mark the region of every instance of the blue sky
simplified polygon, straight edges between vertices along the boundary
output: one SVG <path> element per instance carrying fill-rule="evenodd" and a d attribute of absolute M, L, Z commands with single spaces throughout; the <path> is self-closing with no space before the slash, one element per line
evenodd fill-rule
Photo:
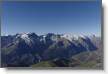
<path fill-rule="evenodd" d="M 58 34 L 64 33 L 81 34 L 87 35 L 89 34 L 93 34 L 100 35 L 101 33 L 101 3 L 99 1 L 95 1 L 87 2 L 81 1 L 83 2 L 6 2 L 2 3 L 2 11 L 1 24 L 2 30 L 1 28 L 2 35 L 13 34 L 24 32 L 34 32 L 38 34 L 53 33 L 60 33 Z"/>

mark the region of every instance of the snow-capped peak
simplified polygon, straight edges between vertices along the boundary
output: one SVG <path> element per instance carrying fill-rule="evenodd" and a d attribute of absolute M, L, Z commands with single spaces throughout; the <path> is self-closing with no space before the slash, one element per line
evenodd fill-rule
<path fill-rule="evenodd" d="M 60 36 L 64 38 L 65 38 L 71 41 L 73 37 L 73 35 L 69 34 L 64 34 Z"/>
<path fill-rule="evenodd" d="M 86 36 L 85 35 L 81 35 L 69 34 L 64 34 L 60 36 L 67 39 L 70 41 L 74 40 L 78 40 L 79 38 L 80 37 L 86 39 Z"/>
<path fill-rule="evenodd" d="M 23 33 L 21 36 L 22 39 L 25 40 L 25 41 L 28 45 L 31 41 L 31 40 L 26 33 Z"/>
<path fill-rule="evenodd" d="M 16 38 L 20 38 L 19 37 L 24 40 L 27 44 L 30 44 L 31 40 L 28 35 L 28 33 L 19 33 L 21 34 L 17 34 Z"/>
<path fill-rule="evenodd" d="M 28 39 L 28 35 L 26 34 L 22 34 L 21 37 L 23 39 Z"/>

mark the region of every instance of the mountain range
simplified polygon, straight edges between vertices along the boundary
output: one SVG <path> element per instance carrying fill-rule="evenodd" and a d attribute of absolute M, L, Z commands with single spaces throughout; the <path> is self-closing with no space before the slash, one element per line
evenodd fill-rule
<path fill-rule="evenodd" d="M 89 67 L 88 62 L 90 62 L 89 64 L 94 66 L 94 61 L 95 63 L 95 67 L 103 66 L 102 65 L 102 44 L 101 37 L 100 37 L 93 35 L 89 36 L 81 35 L 63 34 L 58 34 L 50 33 L 43 35 L 38 35 L 34 33 L 20 33 L 18 34 L 5 36 L 1 36 L 1 52 L 2 58 L 1 56 L 2 62 L 2 67 L 77 67 L 81 66 L 82 67 L 86 65 L 83 63 L 87 63 L 87 66 L 85 67 Z"/>

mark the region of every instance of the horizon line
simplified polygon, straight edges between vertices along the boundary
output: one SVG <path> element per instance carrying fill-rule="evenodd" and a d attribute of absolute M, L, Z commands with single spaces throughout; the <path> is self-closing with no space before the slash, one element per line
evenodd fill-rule
<path fill-rule="evenodd" d="M 93 34 L 95 33 L 86 34 L 82 33 L 80 34 L 76 33 L 78 34 L 74 33 L 55 33 L 51 32 L 45 33 L 40 34 L 35 32 L 17 32 L 19 33 L 9 34 L 2 34 L 1 32 L 1 36 L 6 36 L 19 34 L 27 34 L 34 33 L 39 36 L 42 35 L 50 34 L 54 34 L 58 35 L 56 34 L 63 35 L 61 34 L 65 35 L 63 34 L 72 35 L 80 35 L 91 36 L 93 35 L 98 36 L 102 36 L 102 34 Z"/>

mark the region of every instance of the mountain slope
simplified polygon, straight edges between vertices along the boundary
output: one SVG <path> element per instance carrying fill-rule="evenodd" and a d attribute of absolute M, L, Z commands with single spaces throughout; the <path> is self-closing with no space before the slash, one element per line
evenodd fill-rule
<path fill-rule="evenodd" d="M 39 36 L 34 33 L 21 33 L 19 34 L 6 36 L 2 36 L 1 38 L 2 52 L 2 66 L 13 67 L 11 66 L 18 67 L 26 67 L 30 66 L 34 64 L 41 63 L 39 62 L 45 61 L 57 59 L 63 59 L 68 60 L 74 56 L 79 54 L 83 52 L 88 52 L 90 53 L 94 51 L 97 51 L 99 48 L 102 49 L 102 47 L 99 47 L 101 43 L 101 39 L 99 37 L 93 36 L 95 35 L 88 37 L 90 36 L 81 36 L 67 35 L 59 34 L 49 33 L 45 35 L 41 35 Z M 100 54 L 100 51 L 99 52 Z"/>

